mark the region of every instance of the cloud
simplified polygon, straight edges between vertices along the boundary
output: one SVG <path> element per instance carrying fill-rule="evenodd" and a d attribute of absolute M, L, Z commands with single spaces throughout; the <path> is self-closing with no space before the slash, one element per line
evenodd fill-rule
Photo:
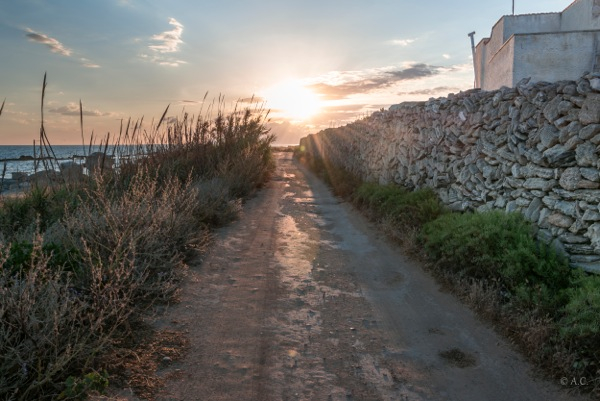
<path fill-rule="evenodd" d="M 172 59 L 163 59 L 156 57 L 158 58 L 153 58 L 152 62 L 153 61 L 160 65 L 164 66 L 177 67 L 182 64 L 186 64 L 187 62 L 182 60 Z"/>
<path fill-rule="evenodd" d="M 57 53 L 68 57 L 72 55 L 72 50 L 66 47 L 59 41 L 44 34 L 36 32 L 29 28 L 25 28 L 28 33 L 26 35 L 29 39 L 31 41 L 46 45 L 53 53 Z"/>
<path fill-rule="evenodd" d="M 161 65 L 166 66 L 176 67 L 187 62 L 169 56 L 169 54 L 180 52 L 180 46 L 183 42 L 182 37 L 184 26 L 174 18 L 169 18 L 169 24 L 175 27 L 171 30 L 154 35 L 150 38 L 152 43 L 147 46 L 151 50 L 151 54 L 141 54 L 142 58 Z"/>
<path fill-rule="evenodd" d="M 80 116 L 80 111 L 79 104 L 71 102 L 64 106 L 49 109 L 49 112 L 54 113 L 70 116 Z M 89 110 L 83 109 L 83 115 L 86 116 L 98 117 L 105 116 L 109 116 L 113 113 L 106 112 L 102 112 L 98 110 Z"/>
<path fill-rule="evenodd" d="M 288 121 L 283 121 L 281 122 L 270 122 L 266 124 L 266 125 L 270 132 L 276 136 L 275 144 L 284 145 L 298 144 L 300 139 L 310 133 L 310 131 L 307 126 L 293 124 Z"/>
<path fill-rule="evenodd" d="M 66 57 L 71 57 L 75 56 L 74 51 L 68 48 L 62 43 L 56 39 L 48 36 L 42 33 L 37 32 L 29 28 L 26 28 L 26 35 L 30 41 L 46 45 L 50 50 L 51 52 L 59 54 Z M 97 64 L 84 57 L 78 58 L 82 66 L 89 68 L 100 68 L 100 65 Z"/>
<path fill-rule="evenodd" d="M 179 45 L 183 42 L 181 38 L 183 30 L 183 25 L 173 18 L 169 18 L 169 24 L 174 26 L 174 29 L 170 31 L 166 31 L 156 35 L 152 36 L 151 40 L 158 42 L 158 43 L 154 45 L 150 45 L 149 48 L 154 51 L 160 53 L 173 53 L 179 51 Z"/>
<path fill-rule="evenodd" d="M 391 71 L 387 73 L 391 75 L 397 79 L 394 81 L 400 81 L 418 79 L 435 75 L 439 72 L 439 67 L 431 66 L 422 63 L 418 64 L 414 64 L 407 68 L 401 70 Z"/>
<path fill-rule="evenodd" d="M 239 102 L 242 103 L 256 104 L 257 103 L 265 103 L 266 101 L 266 99 L 262 97 L 258 96 L 254 96 L 247 98 L 243 98 L 239 99 Z"/>
<path fill-rule="evenodd" d="M 329 99 L 343 99 L 355 94 L 362 94 L 371 92 L 382 89 L 388 88 L 401 81 L 416 80 L 438 75 L 442 70 L 440 67 L 432 66 L 422 63 L 418 63 L 409 65 L 402 69 L 394 68 L 384 68 L 353 72 L 340 72 L 335 76 L 326 78 L 323 82 L 317 82 L 307 87 Z M 334 81 L 334 83 L 330 83 L 326 81 Z"/>
<path fill-rule="evenodd" d="M 441 56 L 445 59 L 449 59 L 452 57 L 448 54 L 444 54 Z"/>
<path fill-rule="evenodd" d="M 85 58 L 80 58 L 80 61 L 83 66 L 87 68 L 100 68 L 100 65 L 96 64 Z"/>
<path fill-rule="evenodd" d="M 396 39 L 389 42 L 393 45 L 395 45 L 405 47 L 410 45 L 411 44 L 417 40 L 415 39 Z"/>
<path fill-rule="evenodd" d="M 444 86 L 440 86 L 442 87 L 429 88 L 411 91 L 409 92 L 399 92 L 398 95 L 445 95 L 449 93 L 456 92 L 460 91 L 460 88 Z"/>
<path fill-rule="evenodd" d="M 352 104 L 348 105 L 328 106 L 324 107 L 324 112 L 328 112 L 347 113 L 354 113 L 362 110 L 367 105 L 361 104 Z"/>

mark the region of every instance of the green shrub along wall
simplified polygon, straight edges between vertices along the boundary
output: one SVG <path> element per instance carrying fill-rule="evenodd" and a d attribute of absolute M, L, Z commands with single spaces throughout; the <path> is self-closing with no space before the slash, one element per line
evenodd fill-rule
<path fill-rule="evenodd" d="M 432 188 L 449 209 L 461 211 L 502 209 L 508 212 L 518 211 L 538 229 L 538 236 L 569 257 L 570 263 L 590 271 L 600 272 L 600 162 L 599 155 L 600 135 L 600 74 L 589 74 L 576 81 L 563 81 L 555 83 L 521 81 L 516 88 L 503 88 L 497 91 L 471 90 L 424 102 L 402 103 L 340 128 L 328 129 L 301 139 L 300 145 L 307 157 L 314 161 L 344 169 L 366 181 L 399 184 L 412 188 Z"/>

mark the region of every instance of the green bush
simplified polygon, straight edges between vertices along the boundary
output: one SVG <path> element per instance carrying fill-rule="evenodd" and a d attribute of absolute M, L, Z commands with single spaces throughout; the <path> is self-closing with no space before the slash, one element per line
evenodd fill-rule
<path fill-rule="evenodd" d="M 55 270 L 59 269 L 62 270 L 75 273 L 80 270 L 82 261 L 80 251 L 73 247 L 65 247 L 55 243 L 46 243 L 42 246 L 40 255 L 36 255 L 34 251 L 34 243 L 27 241 L 14 241 L 10 245 L 7 257 L 1 268 L 9 270 L 14 274 L 25 272 L 37 263 L 36 258 L 43 257 L 47 260 L 46 264 L 48 268 Z"/>
<path fill-rule="evenodd" d="M 34 228 L 43 231 L 59 220 L 64 216 L 65 211 L 74 210 L 82 199 L 85 193 L 83 187 L 77 188 L 70 188 L 62 187 L 58 188 L 38 187 L 33 187 L 31 190 L 24 193 L 20 196 L 8 198 L 3 198 L 0 204 L 0 232 L 6 240 L 11 241 L 18 240 L 20 235 Z"/>
<path fill-rule="evenodd" d="M 587 275 L 580 272 L 574 280 L 573 285 L 568 291 L 569 300 L 564 309 L 564 315 L 561 321 L 561 335 L 565 338 L 591 339 L 595 339 L 597 345 L 600 338 L 600 276 L 596 275 Z"/>
<path fill-rule="evenodd" d="M 566 259 L 557 255 L 553 248 L 534 239 L 531 225 L 518 213 L 507 214 L 501 211 L 493 211 L 482 213 L 448 214 L 424 225 L 420 238 L 429 257 L 441 267 L 472 278 L 496 281 L 512 295 L 517 302 L 551 311 L 564 305 L 567 300 L 566 290 L 569 286 L 572 272 Z"/>
<path fill-rule="evenodd" d="M 80 378 L 69 376 L 65 382 L 65 388 L 58 398 L 60 400 L 83 400 L 87 399 L 90 392 L 94 392 L 103 393 L 109 385 L 108 374 L 106 371 L 100 373 L 96 372 L 91 372 Z"/>
<path fill-rule="evenodd" d="M 0 231 L 4 237 L 10 240 L 14 238 L 15 234 L 22 231 L 32 225 L 36 220 L 35 212 L 32 207 L 32 202 L 29 196 L 25 195 L 22 197 L 6 198 L 2 200 L 0 211 Z"/>
<path fill-rule="evenodd" d="M 596 377 L 600 366 L 600 276 L 587 274 L 580 272 L 573 281 L 573 285 L 568 291 L 569 301 L 562 310 L 562 318 L 558 321 L 559 333 L 559 340 L 568 345 L 570 351 L 571 371 L 576 371 L 580 376 Z"/>
<path fill-rule="evenodd" d="M 399 225 L 406 225 L 412 227 L 420 227 L 427 222 L 434 220 L 445 212 L 443 205 L 439 201 L 435 193 L 431 189 L 427 188 L 415 191 L 410 191 L 397 185 L 382 185 L 371 183 L 364 183 L 357 190 L 354 197 L 355 203 L 360 207 L 365 207 L 378 217 L 390 219 L 395 223 Z"/>

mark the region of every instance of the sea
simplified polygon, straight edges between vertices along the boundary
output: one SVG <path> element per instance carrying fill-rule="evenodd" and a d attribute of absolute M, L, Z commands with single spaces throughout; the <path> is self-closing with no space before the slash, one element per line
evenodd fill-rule
<path fill-rule="evenodd" d="M 80 145 L 53 145 L 52 149 L 56 157 L 56 161 L 44 163 L 42 160 L 35 161 L 30 159 L 40 156 L 39 146 L 34 150 L 33 145 L 0 145 L 0 177 L 11 179 L 13 173 L 25 173 L 29 175 L 48 168 L 58 170 L 61 163 L 72 161 L 79 164 L 83 164 L 85 160 L 84 155 L 104 150 L 98 146 L 90 148 Z M 133 153 L 133 146 L 131 152 L 127 152 L 126 147 L 121 146 L 118 153 L 123 154 Z M 277 144 L 276 147 L 295 146 L 298 144 L 291 144 L 287 145 Z M 115 158 L 115 166 L 119 165 L 119 157 Z M 107 153 L 111 154 L 113 149 L 110 145 Z M 47 156 L 46 151 L 43 156 Z M 139 150 L 138 146 L 135 150 Z"/>
<path fill-rule="evenodd" d="M 85 160 L 84 155 L 102 150 L 99 147 L 90 149 L 81 145 L 53 145 L 52 162 L 48 161 L 45 163 L 41 160 L 30 160 L 35 157 L 40 157 L 39 146 L 34 150 L 33 145 L 0 145 L 0 175 L 10 180 L 13 173 L 26 173 L 29 175 L 41 170 L 50 169 L 58 170 L 61 163 L 72 161 L 79 164 L 83 164 Z M 107 153 L 111 154 L 112 147 L 110 145 Z M 48 156 L 46 151 L 44 151 L 44 156 Z"/>

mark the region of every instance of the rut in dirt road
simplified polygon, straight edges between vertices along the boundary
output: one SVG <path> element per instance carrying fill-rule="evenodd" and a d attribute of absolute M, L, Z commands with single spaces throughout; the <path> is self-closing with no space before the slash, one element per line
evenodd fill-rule
<path fill-rule="evenodd" d="M 348 206 L 333 196 L 323 184 L 293 161 L 289 153 L 279 153 L 276 175 L 269 185 L 247 204 L 240 220 L 219 232 L 217 240 L 203 262 L 191 267 L 190 279 L 182 289 L 181 303 L 172 307 L 164 318 L 164 324 L 173 329 L 185 331 L 191 343 L 185 357 L 160 372 L 168 381 L 157 400 L 344 400 L 457 400 L 576 400 L 557 385 L 532 378 L 530 366 L 490 329 L 450 295 L 439 291 L 438 287 L 417 264 L 407 259 Z"/>

